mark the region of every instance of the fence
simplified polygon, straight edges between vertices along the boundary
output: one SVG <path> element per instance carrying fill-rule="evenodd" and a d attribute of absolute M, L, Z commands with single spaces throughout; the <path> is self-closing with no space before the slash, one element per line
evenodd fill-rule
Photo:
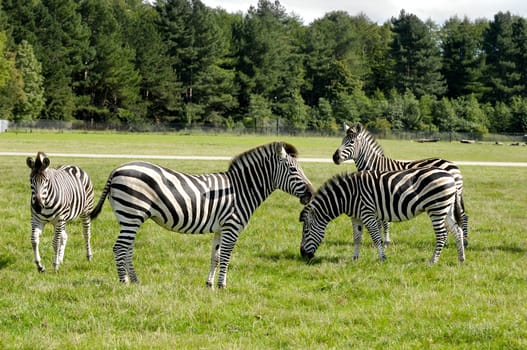
<path fill-rule="evenodd" d="M 162 133 L 203 134 L 222 134 L 226 133 L 239 134 L 280 135 L 342 137 L 344 132 L 340 130 L 331 131 L 299 130 L 282 125 L 271 127 L 247 128 L 240 124 L 232 128 L 209 126 L 189 126 L 181 124 L 154 124 L 126 125 L 107 123 L 91 123 L 80 121 L 39 120 L 32 122 L 10 122 L 8 131 L 18 133 L 47 132 L 73 132 L 77 131 L 92 132 L 139 132 Z M 434 141 L 454 141 L 458 142 L 463 140 L 467 142 L 479 141 L 484 142 L 504 142 L 527 143 L 527 135 L 519 133 L 513 134 L 486 134 L 447 132 L 395 130 L 370 130 L 378 139 L 394 139 L 413 140 L 425 142 Z"/>

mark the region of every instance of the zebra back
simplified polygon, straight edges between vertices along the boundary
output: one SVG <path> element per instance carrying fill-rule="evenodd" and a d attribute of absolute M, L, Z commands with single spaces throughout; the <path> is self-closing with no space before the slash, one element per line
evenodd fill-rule
<path fill-rule="evenodd" d="M 364 212 L 372 213 L 379 219 L 386 221 L 405 221 L 425 211 L 438 208 L 442 210 L 452 203 L 456 190 L 455 181 L 449 173 L 440 168 L 416 168 L 399 171 L 382 172 L 378 171 L 367 171 L 337 175 L 332 178 L 320 187 L 309 205 L 321 215 L 330 220 L 344 213 L 351 217 L 360 218 Z"/>
<path fill-rule="evenodd" d="M 384 172 L 376 171 L 366 171 L 334 176 L 320 187 L 311 201 L 303 210 L 299 220 L 304 223 L 301 250 L 308 255 L 312 255 L 324 237 L 326 227 L 329 222 L 340 215 L 345 214 L 366 224 L 377 225 L 378 220 L 387 221 L 406 221 L 426 211 L 433 220 L 443 221 L 446 216 L 456 202 L 457 192 L 454 178 L 444 169 L 430 168 L 416 168 L 399 171 Z M 459 224 L 460 216 L 456 215 Z"/>

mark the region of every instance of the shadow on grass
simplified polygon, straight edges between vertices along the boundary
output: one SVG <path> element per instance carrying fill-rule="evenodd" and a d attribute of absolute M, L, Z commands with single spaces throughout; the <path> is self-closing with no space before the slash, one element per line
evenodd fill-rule
<path fill-rule="evenodd" d="M 13 257 L 5 256 L 4 257 L 0 257 L 0 269 L 4 269 L 11 265 L 15 262 L 15 259 Z"/>
<path fill-rule="evenodd" d="M 333 263 L 337 263 L 342 262 L 342 257 L 336 256 L 316 256 L 309 260 L 301 256 L 300 251 L 296 252 L 289 250 L 281 250 L 283 251 L 264 252 L 258 255 L 261 258 L 266 259 L 274 262 L 286 260 L 287 261 L 293 261 L 309 265 L 316 265 L 320 264 L 324 262 Z M 351 261 L 351 255 L 350 258 Z"/>
<path fill-rule="evenodd" d="M 520 247 L 514 244 L 508 244 L 488 246 L 484 246 L 477 244 L 470 245 L 470 242 L 469 245 L 466 249 L 468 251 L 473 250 L 471 251 L 488 252 L 492 252 L 501 251 L 506 253 L 523 254 L 527 253 L 527 249 L 523 247 Z"/>

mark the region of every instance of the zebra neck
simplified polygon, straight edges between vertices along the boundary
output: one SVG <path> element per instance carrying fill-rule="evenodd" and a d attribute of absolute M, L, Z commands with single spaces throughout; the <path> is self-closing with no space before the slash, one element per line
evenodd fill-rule
<path fill-rule="evenodd" d="M 247 218 L 264 202 L 275 189 L 270 180 L 265 174 L 255 174 L 254 169 L 244 168 L 230 169 L 227 173 L 235 189 L 236 195 L 236 202 L 238 209 L 244 208 L 243 209 L 247 216 Z"/>
<path fill-rule="evenodd" d="M 387 171 L 401 169 L 405 168 L 404 162 L 392 159 L 381 154 L 375 153 L 367 154 L 362 154 L 356 159 L 355 163 L 358 171 L 373 170 Z"/>
<path fill-rule="evenodd" d="M 319 190 L 319 196 L 315 197 L 314 201 L 313 206 L 318 208 L 317 212 L 319 213 L 319 221 L 327 225 L 328 223 L 342 214 L 347 214 L 347 210 L 346 205 L 348 201 L 344 195 L 345 194 L 340 193 L 333 188 L 327 187 L 323 192 Z"/>

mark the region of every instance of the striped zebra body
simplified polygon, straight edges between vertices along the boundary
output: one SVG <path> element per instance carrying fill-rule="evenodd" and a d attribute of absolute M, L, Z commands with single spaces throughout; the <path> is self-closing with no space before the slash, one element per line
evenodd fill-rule
<path fill-rule="evenodd" d="M 468 217 L 465 212 L 463 197 L 463 178 L 458 166 L 447 160 L 439 158 L 429 158 L 420 160 L 408 161 L 395 160 L 385 156 L 382 147 L 378 144 L 373 136 L 359 122 L 351 127 L 345 125 L 346 135 L 343 139 L 341 144 L 334 153 L 333 158 L 335 164 L 340 164 L 347 160 L 354 160 L 358 171 L 370 170 L 387 171 L 393 171 L 423 167 L 435 167 L 440 168 L 448 172 L 454 177 L 459 197 L 461 202 L 463 222 L 464 244 L 468 246 Z M 385 241 L 390 243 L 388 224 L 385 222 Z"/>
<path fill-rule="evenodd" d="M 277 188 L 300 198 L 304 205 L 311 198 L 313 190 L 296 159 L 296 150 L 290 145 L 277 142 L 250 150 L 234 159 L 227 171 L 212 174 L 194 175 L 179 172 L 146 162 L 134 162 L 125 164 L 114 170 L 109 177 L 100 200 L 92 215 L 92 219 L 98 215 L 107 195 L 121 228 L 119 236 L 114 247 L 118 275 L 121 282 L 139 282 L 132 264 L 132 255 L 133 243 L 138 229 L 146 220 L 151 219 L 164 228 L 181 233 L 215 233 L 212 246 L 210 271 L 206 282 L 209 287 L 213 287 L 216 271 L 219 265 L 218 287 L 226 287 L 226 276 L 231 254 L 240 232 L 246 225 L 255 209 Z"/>
<path fill-rule="evenodd" d="M 442 249 L 445 245 L 448 231 L 453 232 L 456 238 L 459 261 L 463 262 L 465 258 L 460 225 L 462 211 L 454 178 L 446 171 L 436 168 L 415 168 L 407 170 L 387 172 L 373 171 L 366 171 L 336 176 L 326 182 L 317 192 L 312 200 L 301 213 L 300 221 L 304 223 L 301 250 L 302 256 L 312 258 L 324 236 L 326 227 L 329 222 L 340 215 L 345 214 L 352 218 L 355 250 L 354 259 L 359 258 L 359 249 L 362 233 L 358 228 L 362 225 L 366 226 L 377 249 L 381 260 L 385 259 L 379 222 L 406 221 L 426 211 L 431 219 L 436 238 L 436 247 L 430 263 L 435 263 L 439 258 Z"/>
<path fill-rule="evenodd" d="M 39 251 L 40 237 L 46 223 L 51 223 L 54 227 L 54 237 L 52 242 L 54 250 L 54 269 L 58 270 L 59 265 L 63 262 L 65 249 L 68 237 L 65 229 L 66 223 L 79 217 L 82 221 L 83 233 L 85 239 L 87 260 L 91 260 L 92 252 L 90 243 L 91 235 L 91 223 L 90 214 L 93 208 L 94 202 L 93 186 L 88 174 L 78 167 L 70 165 L 66 165 L 56 168 L 49 168 L 50 160 L 44 153 L 39 151 L 34 161 L 31 157 L 27 158 L 26 163 L 31 170 L 30 179 L 32 193 L 31 198 L 31 223 L 32 229 L 31 242 L 38 271 L 44 272 L 45 268 L 42 263 Z"/>

